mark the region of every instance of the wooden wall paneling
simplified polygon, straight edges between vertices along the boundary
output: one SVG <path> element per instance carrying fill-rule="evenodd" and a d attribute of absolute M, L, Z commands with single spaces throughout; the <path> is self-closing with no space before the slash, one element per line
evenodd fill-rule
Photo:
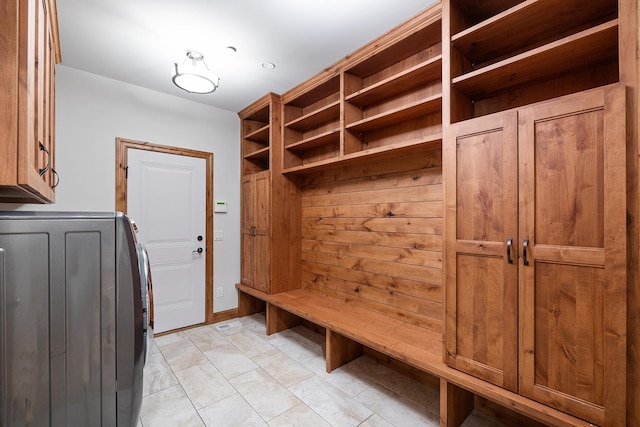
<path fill-rule="evenodd" d="M 372 310 L 440 331 L 442 315 L 442 173 L 439 159 L 425 156 L 433 166 L 424 168 L 424 160 L 385 162 L 374 175 L 358 173 L 351 168 L 340 168 L 315 176 L 305 178 L 301 196 L 302 285 L 369 306 Z M 439 154 L 439 149 L 431 151 Z"/>
<path fill-rule="evenodd" d="M 423 298 L 425 302 L 430 301 L 441 304 L 443 300 L 443 292 L 441 280 L 435 280 L 436 283 L 429 283 L 422 280 L 415 280 L 383 275 L 368 271 L 330 264 L 304 259 L 302 263 L 302 282 L 309 287 L 313 284 L 323 283 L 325 287 L 331 287 L 335 289 L 342 288 L 344 292 L 357 294 L 361 292 L 360 283 L 367 283 L 370 288 L 387 292 L 390 288 L 401 295 L 412 296 L 418 298 Z M 327 259 L 328 263 L 331 257 L 336 257 L 330 253 L 313 257 L 312 252 L 305 252 L 309 258 L 320 259 Z M 436 313 L 435 318 L 441 318 L 440 313 Z M 351 257 L 355 259 L 361 258 Z"/>

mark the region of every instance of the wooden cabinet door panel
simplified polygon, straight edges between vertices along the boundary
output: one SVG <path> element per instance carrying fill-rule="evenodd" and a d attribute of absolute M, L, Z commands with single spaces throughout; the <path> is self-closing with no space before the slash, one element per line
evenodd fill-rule
<path fill-rule="evenodd" d="M 254 231 L 254 287 L 264 292 L 268 292 L 270 283 L 270 246 L 269 220 L 270 186 L 269 171 L 266 171 L 255 174 L 254 195 L 254 203 L 255 208 L 253 221 L 255 226 Z"/>
<path fill-rule="evenodd" d="M 18 150 L 17 184 L 27 189 L 37 198 L 46 201 L 54 201 L 51 172 L 53 148 L 53 122 L 49 110 L 54 82 L 51 79 L 51 73 L 55 63 L 51 19 L 46 8 L 48 3 L 36 0 L 20 2 L 20 17 L 19 48 L 26 53 L 19 57 L 19 83 L 26 96 L 19 97 L 18 134 L 19 145 Z"/>
<path fill-rule="evenodd" d="M 625 425 L 626 291 L 625 100 L 623 87 L 610 87 L 602 90 L 592 91 L 533 106 L 519 111 L 520 201 L 520 246 L 527 239 L 526 260 L 523 247 L 520 262 L 520 393 L 598 424 Z"/>
<path fill-rule="evenodd" d="M 269 227 L 270 203 L 270 171 L 265 171 L 259 173 L 243 176 L 241 189 L 242 197 L 241 232 L 242 236 L 241 261 L 241 282 L 263 292 L 268 292 L 270 287 L 270 237 Z"/>
<path fill-rule="evenodd" d="M 254 269 L 253 264 L 254 257 L 253 256 L 254 249 L 253 230 L 254 194 L 253 176 L 242 176 L 241 187 L 241 277 L 242 283 L 252 287 L 253 283 L 253 273 Z"/>
<path fill-rule="evenodd" d="M 517 262 L 517 181 L 517 126 L 516 113 L 498 114 L 454 125 L 445 147 L 446 199 L 447 218 L 446 229 L 446 256 L 447 276 L 446 299 L 446 362 L 451 366 L 513 391 L 517 391 Z"/>

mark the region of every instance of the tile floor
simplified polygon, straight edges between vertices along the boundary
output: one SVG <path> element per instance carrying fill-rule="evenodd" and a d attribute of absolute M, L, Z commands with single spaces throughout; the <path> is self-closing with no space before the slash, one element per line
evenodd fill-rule
<path fill-rule="evenodd" d="M 368 357 L 361 357 L 329 374 L 326 373 L 323 353 L 324 337 L 300 326 L 269 336 L 265 335 L 264 315 L 254 315 L 156 338 L 153 350 L 145 368 L 143 400 L 138 427 L 244 426 L 361 426 L 365 427 L 392 426 L 439 426 L 439 406 L 438 391 L 376 362 Z M 495 426 L 499 423 L 474 412 L 465 422 L 464 427 Z"/>

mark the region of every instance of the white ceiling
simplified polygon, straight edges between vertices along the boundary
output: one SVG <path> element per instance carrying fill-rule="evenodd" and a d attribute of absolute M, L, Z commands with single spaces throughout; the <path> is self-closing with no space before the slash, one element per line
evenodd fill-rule
<path fill-rule="evenodd" d="M 57 0 L 58 17 L 63 65 L 232 111 L 237 112 L 268 92 L 283 93 L 431 5 L 436 0 Z M 189 94 L 175 87 L 171 81 L 172 63 L 185 61 L 187 49 L 194 49 L 202 53 L 209 68 L 220 77 L 220 86 L 216 92 L 204 95 Z M 264 70 L 261 63 L 269 61 L 277 66 L 272 70 Z M 235 46 L 237 53 L 229 55 L 226 46 Z"/>

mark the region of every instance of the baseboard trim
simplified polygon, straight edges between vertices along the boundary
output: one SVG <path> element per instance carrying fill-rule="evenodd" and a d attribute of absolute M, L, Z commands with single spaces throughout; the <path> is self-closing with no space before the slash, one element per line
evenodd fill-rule
<path fill-rule="evenodd" d="M 238 317 L 238 308 L 228 310 L 214 313 L 213 314 L 211 323 L 216 323 L 232 319 Z"/>

